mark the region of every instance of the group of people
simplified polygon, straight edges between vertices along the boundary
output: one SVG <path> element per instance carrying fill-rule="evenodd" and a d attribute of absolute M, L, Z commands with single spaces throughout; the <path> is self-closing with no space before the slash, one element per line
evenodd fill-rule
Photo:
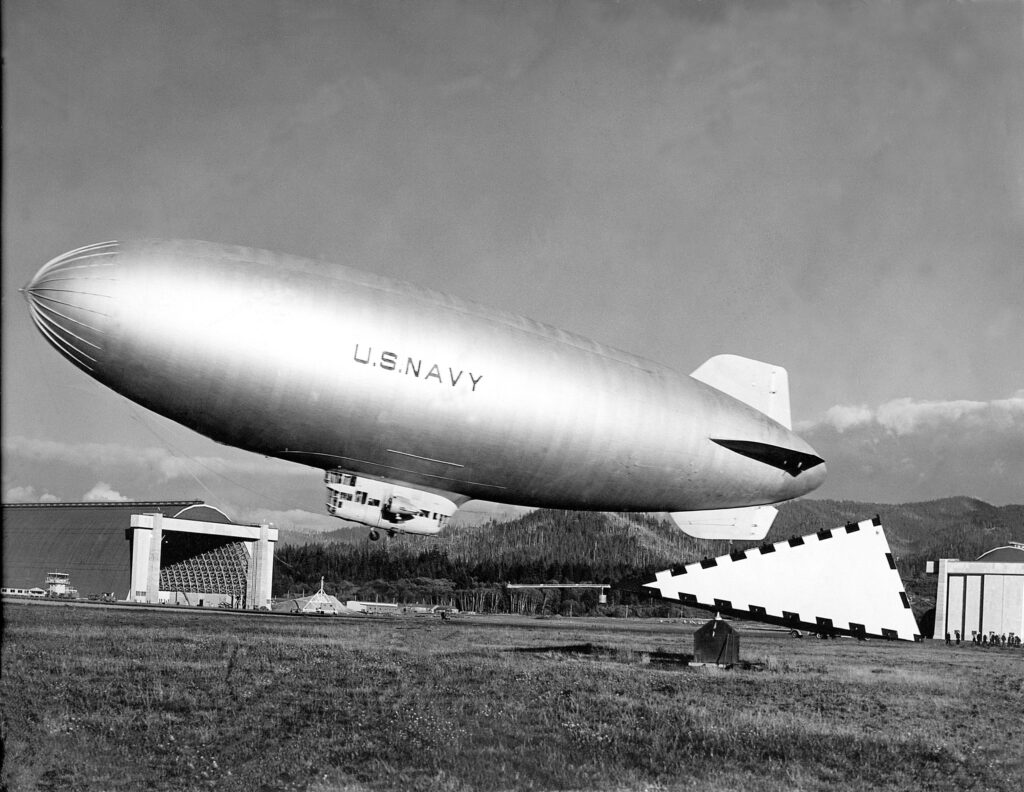
<path fill-rule="evenodd" d="M 1008 634 L 996 634 L 993 630 L 986 634 L 971 630 L 972 643 L 976 646 L 989 647 L 1001 647 L 1020 648 L 1022 645 L 1022 637 L 1011 632 Z M 962 641 L 960 630 L 955 630 L 955 641 L 956 645 L 960 645 Z M 945 638 L 946 645 L 951 645 L 952 641 L 950 633 L 947 632 Z"/>

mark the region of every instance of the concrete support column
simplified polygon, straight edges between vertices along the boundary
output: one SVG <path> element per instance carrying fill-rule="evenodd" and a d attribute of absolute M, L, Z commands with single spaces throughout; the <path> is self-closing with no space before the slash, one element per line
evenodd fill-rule
<path fill-rule="evenodd" d="M 271 603 L 273 560 L 273 547 L 270 537 L 270 527 L 266 524 L 260 524 L 259 529 L 259 537 L 252 543 L 247 576 L 247 601 L 246 606 L 251 609 L 269 608 Z"/>
<path fill-rule="evenodd" d="M 937 594 L 936 599 L 933 638 L 937 640 L 944 640 L 947 627 L 947 607 L 948 585 L 947 571 L 948 559 L 939 559 L 937 574 Z M 959 623 L 954 627 L 959 630 Z M 950 634 L 953 638 L 953 630 L 951 629 Z"/>
<path fill-rule="evenodd" d="M 152 534 L 151 524 L 148 519 L 149 515 L 132 515 L 131 520 L 131 569 L 130 588 L 126 599 L 131 602 L 141 602 L 145 601 L 148 584 L 149 562 Z"/>
<path fill-rule="evenodd" d="M 274 553 L 276 543 L 277 531 L 274 530 L 272 539 L 269 526 L 264 524 L 261 528 L 261 536 L 260 543 L 264 546 L 264 551 L 261 557 L 261 564 L 260 579 L 261 583 L 260 594 L 260 600 L 256 603 L 256 607 L 265 607 L 270 610 L 272 597 L 272 584 Z"/>
<path fill-rule="evenodd" d="M 259 550 L 260 552 L 259 539 L 254 542 L 246 542 L 246 552 L 249 556 L 249 560 L 246 566 L 246 597 L 245 608 L 250 609 L 257 608 L 256 599 L 259 595 L 259 590 L 257 578 L 259 574 Z"/>
<path fill-rule="evenodd" d="M 151 541 L 148 562 L 147 594 L 146 601 L 154 604 L 159 602 L 160 563 L 162 544 L 162 527 L 163 515 L 159 513 L 145 516 L 152 517 Z"/>

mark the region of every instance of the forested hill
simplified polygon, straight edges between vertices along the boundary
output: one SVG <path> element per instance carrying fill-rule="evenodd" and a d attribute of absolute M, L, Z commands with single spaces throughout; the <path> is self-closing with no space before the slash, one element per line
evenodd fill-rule
<path fill-rule="evenodd" d="M 688 537 L 663 520 L 643 514 L 624 515 L 607 513 L 539 510 L 512 521 L 451 528 L 438 537 L 403 536 L 379 541 L 308 543 L 297 545 L 279 544 L 276 555 L 274 592 L 296 590 L 296 586 L 309 587 L 322 574 L 328 582 L 358 584 L 376 580 L 425 579 L 453 581 L 457 588 L 518 582 L 614 582 L 663 569 L 682 559 L 704 556 L 726 544 L 701 542 Z"/>
<path fill-rule="evenodd" d="M 873 517 L 879 515 L 894 556 L 920 560 L 946 557 L 973 560 L 987 550 L 1013 541 L 1024 542 L 1024 505 L 993 506 L 982 501 L 965 497 L 955 497 L 932 501 L 896 505 L 842 501 L 805 499 L 784 504 L 768 536 L 768 541 L 777 541 L 795 534 L 801 535 Z"/>
<path fill-rule="evenodd" d="M 405 537 L 396 540 L 414 551 L 441 548 L 453 557 L 472 562 L 532 563 L 542 558 L 561 563 L 626 563 L 637 566 L 687 560 L 729 552 L 729 543 L 694 540 L 681 532 L 662 515 L 625 514 L 539 510 L 513 520 L 454 526 L 437 538 Z M 953 557 L 968 560 L 1008 541 L 1024 541 L 1024 504 L 998 507 L 965 496 L 925 502 L 896 505 L 849 501 L 803 499 L 783 504 L 765 542 L 773 542 L 880 516 L 895 556 L 921 558 Z M 281 545 L 329 544 L 341 541 L 363 545 L 368 529 L 358 526 L 318 535 L 294 535 L 286 529 L 281 530 Z M 754 543 L 736 543 L 743 548 Z"/>
<path fill-rule="evenodd" d="M 664 519 L 653 515 L 551 510 L 538 510 L 511 521 L 489 523 L 473 527 L 465 526 L 447 529 L 436 542 L 451 558 L 474 564 L 495 562 L 504 566 L 532 566 L 541 561 L 551 568 L 552 577 L 561 577 L 556 571 L 557 567 L 590 567 L 598 580 L 628 570 L 670 565 L 681 558 L 702 557 L 718 547 L 718 543 L 696 540 L 684 534 Z"/>
<path fill-rule="evenodd" d="M 531 563 L 544 558 L 554 563 L 643 568 L 653 565 L 670 565 L 755 546 L 762 543 L 696 540 L 686 535 L 661 515 L 637 515 L 539 510 L 512 521 L 449 529 L 436 542 L 453 558 L 475 563 L 500 560 L 505 563 Z M 914 562 L 943 557 L 973 559 L 985 551 L 1011 540 L 1024 542 L 1024 506 L 996 507 L 971 498 L 959 497 L 920 503 L 897 505 L 825 500 L 801 500 L 783 504 L 765 542 L 774 542 L 880 516 L 894 555 Z"/>
<path fill-rule="evenodd" d="M 276 597 L 315 592 L 323 575 L 327 592 L 345 599 L 381 599 L 385 601 L 453 604 L 465 610 L 530 613 L 551 612 L 587 613 L 614 612 L 623 605 L 641 607 L 635 584 L 666 568 L 761 544 L 698 540 L 685 535 L 661 515 L 536 510 L 515 520 L 449 528 L 439 537 L 401 537 L 372 542 L 368 540 L 289 544 L 286 538 L 277 546 L 273 590 Z M 880 516 L 918 618 L 922 617 L 934 600 L 934 578 L 923 576 L 925 561 L 944 557 L 973 558 L 1010 540 L 1024 542 L 1024 506 L 995 507 L 970 498 L 953 498 L 923 503 L 894 505 L 808 499 L 783 505 L 766 541 L 773 542 Z M 503 586 L 507 583 L 563 582 L 612 584 L 607 607 L 598 603 L 596 591 L 583 595 L 559 593 L 512 593 Z M 673 611 L 664 603 L 647 607 L 653 616 Z"/>
<path fill-rule="evenodd" d="M 412 577 L 457 578 L 466 583 L 619 581 L 675 565 L 761 544 L 691 539 L 660 515 L 538 510 L 515 520 L 449 528 L 439 537 L 402 537 L 373 543 L 364 538 L 359 543 L 325 542 L 295 546 L 282 541 L 278 549 L 282 586 L 288 586 L 287 578 L 310 586 L 322 573 L 335 580 L 358 581 Z M 980 501 L 961 497 L 914 504 L 895 505 L 823 500 L 803 500 L 784 504 L 765 542 L 773 542 L 880 516 L 893 551 L 905 576 L 921 574 L 926 560 L 947 557 L 970 559 L 1011 540 L 1024 542 L 1024 506 L 995 507 Z"/>

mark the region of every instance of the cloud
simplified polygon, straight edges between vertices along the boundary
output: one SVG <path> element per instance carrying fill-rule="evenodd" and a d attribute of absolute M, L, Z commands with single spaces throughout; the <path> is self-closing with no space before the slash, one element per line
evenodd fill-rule
<path fill-rule="evenodd" d="M 239 522 L 246 523 L 267 523 L 276 528 L 290 529 L 311 532 L 325 532 L 352 525 L 325 514 L 316 513 L 301 509 L 277 510 L 254 507 L 247 508 L 243 507 L 231 511 L 232 516 Z"/>
<path fill-rule="evenodd" d="M 34 486 L 13 486 L 5 490 L 3 498 L 3 503 L 30 503 L 34 502 L 47 503 L 59 502 L 61 498 L 49 493 L 45 493 L 41 496 L 37 496 Z"/>
<path fill-rule="evenodd" d="M 802 424 L 798 430 L 827 461 L 829 468 L 829 480 L 814 496 L 885 502 L 909 502 L 966 494 L 995 504 L 1020 503 L 1024 478 L 1024 389 L 1009 398 L 989 401 L 893 399 L 872 409 L 866 406 L 838 405 L 827 411 L 821 421 Z"/>
<path fill-rule="evenodd" d="M 205 473 L 213 473 L 219 476 L 250 476 L 272 472 L 276 475 L 308 475 L 309 469 L 278 460 L 271 460 L 253 455 L 242 455 L 238 458 L 199 456 L 189 457 L 164 448 L 154 447 L 141 448 L 110 443 L 73 443 L 16 436 L 3 440 L 3 453 L 27 461 L 72 464 L 94 468 L 129 467 L 136 470 L 142 467 L 156 474 L 165 482 L 177 479 L 192 479 Z"/>
<path fill-rule="evenodd" d="M 97 480 L 107 483 L 111 491 L 127 492 L 143 501 L 204 499 L 242 521 L 259 522 L 260 516 L 246 517 L 243 512 L 254 512 L 260 507 L 283 512 L 293 509 L 314 513 L 323 504 L 319 472 L 308 467 L 225 447 L 222 453 L 209 456 L 186 456 L 160 447 L 132 446 L 126 443 L 78 443 L 16 436 L 3 439 L 4 480 L 2 490 L 32 484 L 35 492 L 21 491 L 21 497 L 29 498 L 37 492 L 56 493 L 62 501 L 81 500 L 81 493 L 92 490 Z M 304 519 L 295 523 L 310 524 Z"/>
<path fill-rule="evenodd" d="M 867 406 L 843 405 L 837 405 L 826 410 L 825 422 L 833 426 L 838 432 L 843 432 L 850 428 L 871 422 L 875 418 L 873 413 Z"/>
<path fill-rule="evenodd" d="M 1009 428 L 1018 424 L 1024 429 L 1024 393 L 1009 399 L 989 402 L 971 401 L 931 401 L 919 402 L 906 398 L 890 401 L 880 406 L 874 419 L 884 428 L 895 435 L 904 435 L 932 429 L 951 424 L 960 424 L 978 429 L 991 428 Z"/>
<path fill-rule="evenodd" d="M 1007 399 L 988 401 L 955 400 L 951 401 L 919 401 L 906 397 L 887 401 L 873 410 L 863 405 L 837 405 L 828 409 L 821 421 L 804 423 L 798 428 L 807 433 L 822 428 L 830 428 L 842 434 L 851 430 L 871 426 L 877 427 L 892 435 L 903 436 L 946 427 L 957 427 L 981 432 L 987 430 L 1024 430 L 1024 389 Z"/>
<path fill-rule="evenodd" d="M 122 495 L 105 482 L 99 482 L 82 497 L 85 502 L 122 502 L 130 500 L 127 496 Z"/>

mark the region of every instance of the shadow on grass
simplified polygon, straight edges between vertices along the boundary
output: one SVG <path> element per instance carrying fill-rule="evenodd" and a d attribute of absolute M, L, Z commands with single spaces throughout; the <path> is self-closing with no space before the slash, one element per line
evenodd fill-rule
<path fill-rule="evenodd" d="M 525 654 L 573 657 L 591 657 L 595 659 L 630 664 L 650 664 L 686 666 L 695 659 L 692 654 L 657 651 L 651 651 L 613 648 L 588 643 L 563 645 L 528 647 L 514 647 L 506 651 L 521 654 Z"/>
<path fill-rule="evenodd" d="M 542 656 L 579 658 L 590 657 L 599 660 L 628 664 L 649 665 L 660 667 L 675 667 L 690 668 L 695 658 L 693 654 L 672 652 L 623 649 L 602 646 L 591 643 L 546 646 L 513 647 L 504 651 L 519 654 L 526 654 Z M 764 662 L 741 661 L 736 664 L 728 666 L 729 669 L 741 671 L 769 671 L 769 665 Z"/>

